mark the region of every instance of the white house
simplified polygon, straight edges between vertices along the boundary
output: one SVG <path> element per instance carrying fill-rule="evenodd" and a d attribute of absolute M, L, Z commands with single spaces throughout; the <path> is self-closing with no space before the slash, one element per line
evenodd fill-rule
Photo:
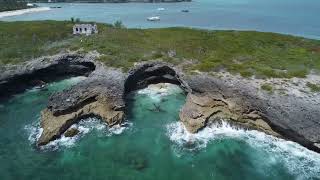
<path fill-rule="evenodd" d="M 75 24 L 73 27 L 73 34 L 76 35 L 80 34 L 89 35 L 96 33 L 98 33 L 97 25 L 95 24 Z"/>

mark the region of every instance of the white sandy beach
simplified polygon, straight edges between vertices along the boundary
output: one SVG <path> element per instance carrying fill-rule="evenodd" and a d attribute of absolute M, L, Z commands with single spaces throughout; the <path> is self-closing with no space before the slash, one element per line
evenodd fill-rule
<path fill-rule="evenodd" d="M 10 11 L 0 12 L 0 18 L 11 16 L 21 15 L 23 14 L 30 13 L 34 13 L 36 12 L 47 11 L 51 9 L 48 7 L 38 7 L 36 8 L 25 9 Z"/>

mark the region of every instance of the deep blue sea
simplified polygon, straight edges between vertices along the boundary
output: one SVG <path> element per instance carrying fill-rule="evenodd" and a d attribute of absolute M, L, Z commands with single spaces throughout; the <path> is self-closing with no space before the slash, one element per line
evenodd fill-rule
<path fill-rule="evenodd" d="M 248 30 L 254 30 L 290 34 L 313 38 L 320 39 L 320 0 L 193 0 L 193 2 L 173 3 L 127 3 L 83 4 L 79 3 L 39 4 L 41 6 L 61 6 L 61 9 L 55 9 L 45 12 L 26 14 L 19 16 L 14 16 L 0 19 L 6 21 L 29 20 L 68 20 L 72 17 L 79 18 L 86 21 L 94 21 L 108 23 L 112 23 L 120 19 L 127 27 L 140 28 L 150 28 L 180 26 L 208 29 L 225 29 Z M 157 22 L 149 22 L 145 19 L 151 16 L 160 16 L 161 21 Z M 180 11 L 184 9 L 188 9 L 190 13 L 184 13 Z M 160 11 L 156 10 L 163 7 L 166 10 Z"/>

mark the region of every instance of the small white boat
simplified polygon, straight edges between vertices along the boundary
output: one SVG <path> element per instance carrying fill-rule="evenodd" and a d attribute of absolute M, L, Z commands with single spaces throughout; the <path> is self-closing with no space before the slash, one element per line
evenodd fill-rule
<path fill-rule="evenodd" d="M 154 16 L 152 17 L 148 17 L 147 20 L 150 21 L 160 21 L 160 17 L 158 16 Z"/>
<path fill-rule="evenodd" d="M 164 8 L 159 8 L 156 10 L 160 11 L 164 11 L 166 9 Z"/>

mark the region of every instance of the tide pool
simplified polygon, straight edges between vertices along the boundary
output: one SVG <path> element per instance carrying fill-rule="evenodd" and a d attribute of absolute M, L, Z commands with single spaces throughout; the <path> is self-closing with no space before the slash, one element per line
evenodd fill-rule
<path fill-rule="evenodd" d="M 113 23 L 118 20 L 122 21 L 124 25 L 130 28 L 154 28 L 180 26 L 207 29 L 222 29 L 227 30 L 231 29 L 238 30 L 254 30 L 290 34 L 319 39 L 320 35 L 319 10 L 320 4 L 319 0 L 247 0 L 193 0 L 192 2 L 172 3 L 106 3 L 102 4 L 96 3 L 89 4 L 85 3 L 57 3 L 53 4 L 41 3 L 39 5 L 44 7 L 59 6 L 63 8 L 52 9 L 49 11 L 26 14 L 4 18 L 0 18 L 1 21 L 47 20 L 70 20 L 71 17 L 78 18 L 84 21 L 93 21 L 105 23 Z M 155 22 L 150 22 L 145 19 L 151 16 L 160 16 L 161 21 Z M 180 12 L 185 9 L 189 9 L 189 13 Z M 165 8 L 159 12 L 158 8 Z"/>
<path fill-rule="evenodd" d="M 170 179 L 182 180 L 189 179 L 217 179 L 221 180 L 228 179 L 313 179 L 320 177 L 320 155 L 306 149 L 295 143 L 275 138 L 256 131 L 247 131 L 231 126 L 226 122 L 214 124 L 204 129 L 197 134 L 189 134 L 178 120 L 178 113 L 185 101 L 185 95 L 179 87 L 171 84 L 153 85 L 129 94 L 127 98 L 127 116 L 125 121 L 122 125 L 109 128 L 97 118 L 82 119 L 75 127 L 81 131 L 77 136 L 71 138 L 63 137 L 39 149 L 35 147 L 35 142 L 41 132 L 39 125 L 40 110 L 45 107 L 48 97 L 52 92 L 64 89 L 82 80 L 82 78 L 72 78 L 50 84 L 47 91 L 31 90 L 16 96 L 7 102 L 0 104 L 0 177 L 5 180 L 18 179 L 73 179 L 77 180 L 84 179 L 110 179 L 115 180 L 119 179 L 134 180 L 153 179 L 157 180 Z"/>

